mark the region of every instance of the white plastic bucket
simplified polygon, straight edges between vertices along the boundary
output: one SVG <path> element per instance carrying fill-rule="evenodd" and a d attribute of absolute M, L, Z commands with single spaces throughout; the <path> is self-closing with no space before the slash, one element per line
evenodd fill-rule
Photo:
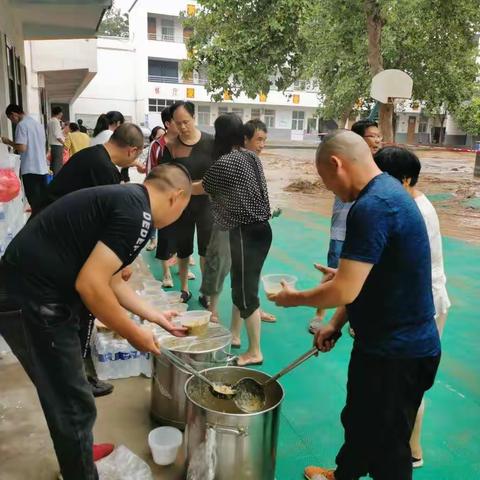
<path fill-rule="evenodd" d="M 297 277 L 287 274 L 270 274 L 262 277 L 262 280 L 265 292 L 268 294 L 274 294 L 279 293 L 282 289 L 281 282 L 285 282 L 288 286 L 293 288 L 297 281 Z"/>
<path fill-rule="evenodd" d="M 177 456 L 178 450 L 181 445 L 183 440 L 183 436 L 181 431 L 173 427 L 160 427 L 151 431 L 148 436 L 148 443 L 151 450 L 154 462 L 159 465 L 169 465 L 175 462 Z"/>

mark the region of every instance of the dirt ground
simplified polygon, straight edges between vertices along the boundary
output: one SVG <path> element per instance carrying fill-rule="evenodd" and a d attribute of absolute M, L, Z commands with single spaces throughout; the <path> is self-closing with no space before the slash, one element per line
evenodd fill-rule
<path fill-rule="evenodd" d="M 475 157 L 475 153 L 454 152 L 439 150 L 417 149 L 416 153 L 423 163 L 418 188 L 430 197 L 439 215 L 443 235 L 480 244 L 480 180 L 473 179 L 473 170 Z M 319 212 L 324 215 L 330 215 L 334 195 L 326 190 L 314 167 L 314 149 L 267 149 L 262 155 L 270 192 L 272 206 Z"/>

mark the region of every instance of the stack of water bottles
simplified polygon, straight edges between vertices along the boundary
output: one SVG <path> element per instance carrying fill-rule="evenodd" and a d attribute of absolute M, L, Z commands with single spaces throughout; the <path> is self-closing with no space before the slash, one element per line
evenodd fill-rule
<path fill-rule="evenodd" d="M 100 380 L 124 378 L 142 375 L 152 377 L 152 357 L 150 353 L 140 352 L 130 345 L 127 340 L 120 337 L 113 332 L 104 327 L 100 328 L 95 327 L 93 332 L 91 344 L 92 352 L 92 358 L 97 375 Z M 154 279 L 143 259 L 139 256 L 132 266 L 132 277 L 128 282 L 136 291 L 158 310 L 175 310 L 181 312 L 188 308 L 186 304 L 181 303 L 180 292 L 163 292 L 162 283 Z M 130 319 L 140 326 L 143 320 L 132 314 Z M 156 325 L 150 324 L 155 327 L 153 331 L 163 330 L 166 335 L 171 335 Z"/>

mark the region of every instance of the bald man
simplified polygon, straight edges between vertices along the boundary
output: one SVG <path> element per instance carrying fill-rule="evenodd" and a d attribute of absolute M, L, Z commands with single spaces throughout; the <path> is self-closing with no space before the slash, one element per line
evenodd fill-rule
<path fill-rule="evenodd" d="M 279 305 L 287 307 L 304 306 L 331 308 L 346 305 L 349 320 L 356 333 L 349 366 L 346 404 L 341 417 L 345 432 L 345 441 L 337 456 L 335 470 L 318 467 L 306 467 L 304 475 L 309 479 L 322 473 L 328 480 L 354 480 L 369 474 L 374 480 L 411 480 L 412 465 L 409 441 L 418 408 L 424 393 L 432 386 L 440 359 L 440 342 L 435 324 L 431 282 L 430 248 L 425 224 L 415 203 L 396 180 L 380 171 L 373 160 L 369 147 L 359 135 L 349 131 L 340 131 L 326 137 L 317 150 L 316 163 L 318 172 L 327 188 L 332 191 L 344 202 L 356 201 L 348 214 L 346 235 L 338 270 L 324 268 L 328 280 L 315 288 L 305 291 L 297 291 L 284 287 L 280 293 L 268 297 Z M 339 309 L 327 325 L 320 326 L 315 339 L 317 347 L 325 353 L 335 346 L 335 339 L 347 319 Z"/>

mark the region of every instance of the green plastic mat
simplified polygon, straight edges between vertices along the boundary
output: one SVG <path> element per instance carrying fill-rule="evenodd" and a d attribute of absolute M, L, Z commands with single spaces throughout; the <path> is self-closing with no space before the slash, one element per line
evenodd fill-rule
<path fill-rule="evenodd" d="M 415 480 L 472 480 L 480 478 L 480 385 L 479 310 L 480 247 L 447 238 L 443 241 L 449 293 L 453 305 L 446 324 L 443 340 L 443 356 L 436 383 L 427 395 L 423 435 L 423 442 L 425 466 L 413 472 Z M 332 467 L 343 436 L 339 415 L 344 403 L 347 365 L 352 342 L 349 336 L 345 334 L 333 352 L 310 360 L 282 379 L 286 394 L 282 409 L 277 462 L 277 480 L 300 480 L 303 476 L 303 467 L 312 464 Z M 263 273 L 293 273 L 299 278 L 298 288 L 310 287 L 320 280 L 320 274 L 312 268 L 314 262 L 326 260 L 329 235 L 329 219 L 312 213 L 286 211 L 281 217 L 272 221 L 274 236 L 272 248 Z M 262 346 L 265 362 L 261 369 L 273 374 L 310 347 L 313 338 L 305 330 L 314 311 L 308 308 L 280 309 L 268 302 L 262 291 L 261 300 L 264 309 L 277 315 L 277 324 L 262 324 Z M 221 321 L 229 326 L 231 305 L 229 283 L 227 279 L 220 306 Z M 199 279 L 190 283 L 193 294 L 190 309 L 199 308 L 198 299 Z M 160 277 L 160 264 L 154 259 L 153 252 L 144 254 L 156 276 Z M 200 279 L 199 266 L 192 268 Z M 244 333 L 241 341 L 246 345 Z"/>

